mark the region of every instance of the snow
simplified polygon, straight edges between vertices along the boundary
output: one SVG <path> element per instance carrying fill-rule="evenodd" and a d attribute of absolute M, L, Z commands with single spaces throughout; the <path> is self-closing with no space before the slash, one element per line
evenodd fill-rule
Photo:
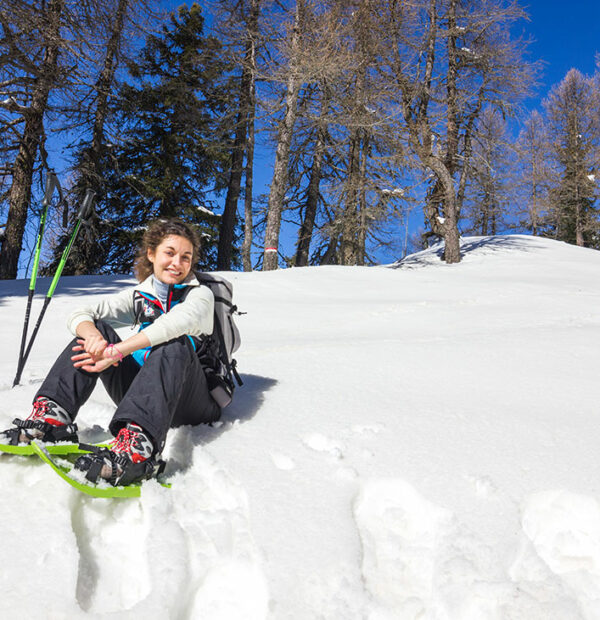
<path fill-rule="evenodd" d="M 36 459 L 0 455 L 2 547 L 0 618 L 294 619 L 572 620 L 600 618 L 600 479 L 597 353 L 600 342 L 600 253 L 530 236 L 462 239 L 464 258 L 457 266 L 441 263 L 439 246 L 408 257 L 399 264 L 372 268 L 320 267 L 227 275 L 233 281 L 243 343 L 237 356 L 244 383 L 219 425 L 171 430 L 165 450 L 172 489 L 148 482 L 140 499 L 108 500 L 82 496 Z M 68 336 L 63 320 L 72 307 L 131 283 L 128 277 L 62 278 L 23 376 L 22 385 L 12 389 L 28 282 L 0 282 L 4 355 L 0 365 L 1 425 L 28 413 L 32 397 Z M 100 384 L 77 418 L 85 441 L 101 439 L 114 408 Z M 49 280 L 37 283 L 42 297 Z"/>

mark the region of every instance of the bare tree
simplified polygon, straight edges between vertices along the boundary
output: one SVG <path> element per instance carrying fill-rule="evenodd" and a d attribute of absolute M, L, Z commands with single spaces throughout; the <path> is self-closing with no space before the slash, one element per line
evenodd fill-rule
<path fill-rule="evenodd" d="M 88 188 L 93 189 L 98 197 L 102 197 L 104 186 L 100 162 L 105 145 L 105 129 L 108 119 L 110 98 L 114 91 L 115 75 L 117 70 L 126 20 L 135 0 L 117 0 L 116 5 L 106 16 L 106 46 L 100 72 L 94 84 L 95 104 L 92 113 L 92 123 L 91 140 L 79 153 L 76 168 L 78 178 L 73 189 L 76 203 L 80 204 Z M 78 275 L 92 272 L 100 267 L 103 256 L 97 240 L 99 236 L 97 216 L 94 215 L 87 223 L 86 235 L 80 237 L 79 242 L 70 255 L 70 262 L 66 272 Z M 68 235 L 64 235 L 57 245 L 56 259 L 58 259 L 63 246 L 68 242 Z"/>
<path fill-rule="evenodd" d="M 295 197 L 301 180 L 307 178 L 301 199 L 291 198 L 300 205 L 301 220 L 295 264 L 308 264 L 309 245 L 315 240 L 313 260 L 349 265 L 361 265 L 372 261 L 367 250 L 369 243 L 382 244 L 381 229 L 396 210 L 383 207 L 381 188 L 389 188 L 400 164 L 402 149 L 397 143 L 390 147 L 388 115 L 383 108 L 385 91 L 375 69 L 378 62 L 377 24 L 371 1 L 348 1 L 328 4 L 318 19 L 319 26 L 309 32 L 320 41 L 315 46 L 328 52 L 313 54 L 312 64 L 313 72 L 325 76 L 304 91 L 298 111 L 298 128 L 294 140 L 294 165 L 299 167 L 291 177 L 290 194 Z M 309 139 L 300 139 L 305 132 Z"/>
<path fill-rule="evenodd" d="M 496 235 L 501 227 L 506 226 L 505 217 L 508 212 L 514 187 L 513 180 L 513 169 L 514 153 L 509 144 L 507 124 L 498 111 L 486 107 L 482 112 L 478 130 L 474 139 L 470 178 L 470 190 L 467 194 L 465 201 L 470 222 L 469 230 L 481 235 Z"/>
<path fill-rule="evenodd" d="M 64 0 L 52 0 L 38 10 L 22 12 L 22 6 L 6 5 L 0 12 L 0 18 L 3 30 L 3 38 L 19 68 L 26 71 L 27 75 L 4 80 L 1 107 L 10 112 L 24 117 L 24 124 L 19 143 L 19 149 L 11 171 L 12 181 L 9 193 L 9 209 L 5 235 L 0 254 L 0 278 L 7 279 L 16 277 L 31 195 L 31 188 L 34 166 L 41 144 L 44 132 L 43 122 L 50 92 L 58 77 L 58 58 L 61 45 L 60 29 L 62 24 L 61 15 L 64 9 Z M 41 55 L 39 62 L 29 59 L 20 45 L 27 28 L 35 28 L 38 32 Z M 14 87 L 24 83 L 24 89 L 15 94 Z"/>
<path fill-rule="evenodd" d="M 560 84 L 553 88 L 544 105 L 548 117 L 550 142 L 552 155 L 560 176 L 557 185 L 551 189 L 550 196 L 553 219 L 553 237 L 581 246 L 589 246 L 600 229 L 600 223 L 596 203 L 598 195 L 595 176 L 599 164 L 600 130 L 595 102 L 593 81 L 583 75 L 576 69 L 571 69 Z"/>
<path fill-rule="evenodd" d="M 258 24 L 260 4 L 259 0 L 251 0 L 246 3 L 242 2 L 228 8 L 230 18 L 225 21 L 228 30 L 227 39 L 233 40 L 229 48 L 234 61 L 240 67 L 239 88 L 237 97 L 238 107 L 234 125 L 234 138 L 231 153 L 231 161 L 225 203 L 220 223 L 217 263 L 218 269 L 229 270 L 231 266 L 237 216 L 238 202 L 241 190 L 241 182 L 244 169 L 244 157 L 248 155 L 249 126 L 254 124 L 255 108 L 256 50 L 258 35 Z M 240 40 L 242 48 L 241 55 L 236 51 Z M 246 172 L 251 171 L 253 167 L 246 165 Z M 247 178 L 247 185 L 252 186 L 252 181 Z M 240 23 L 234 24 L 234 19 Z M 238 32 L 238 36 L 231 35 Z"/>
<path fill-rule="evenodd" d="M 426 199 L 425 213 L 432 232 L 445 240 L 444 259 L 451 264 L 460 261 L 459 222 L 469 171 L 473 139 L 484 104 L 507 113 L 511 109 L 513 102 L 526 92 L 532 76 L 532 67 L 521 58 L 526 43 L 521 39 L 511 38 L 511 25 L 526 16 L 517 3 L 500 0 L 465 2 L 457 0 L 417 0 L 412 3 L 382 3 L 381 10 L 386 26 L 389 63 L 386 68 L 396 81 L 403 122 L 409 146 L 423 167 L 433 173 L 434 178 Z"/>
<path fill-rule="evenodd" d="M 246 144 L 245 187 L 244 208 L 244 233 L 242 247 L 242 259 L 244 271 L 252 271 L 251 251 L 253 239 L 253 188 L 254 166 L 255 134 L 256 104 L 257 43 L 258 29 L 259 0 L 252 0 L 253 4 L 252 15 L 256 14 L 256 22 L 251 21 L 255 29 L 249 29 L 250 36 L 247 43 L 246 58 L 246 64 L 250 71 L 250 79 L 248 79 L 246 129 L 247 133 Z"/>
<path fill-rule="evenodd" d="M 285 192 L 287 187 L 289 155 L 296 115 L 296 106 L 302 83 L 300 72 L 301 39 L 306 9 L 304 0 L 296 0 L 294 18 L 289 37 L 289 60 L 283 117 L 279 125 L 273 175 L 270 188 L 264 246 L 263 270 L 275 270 L 278 265 L 278 253 L 281 222 Z"/>
<path fill-rule="evenodd" d="M 517 185 L 519 198 L 523 201 L 524 210 L 520 212 L 524 215 L 524 225 L 534 235 L 540 234 L 544 229 L 547 223 L 548 207 L 548 192 L 551 181 L 552 172 L 549 163 L 547 128 L 544 119 L 540 113 L 534 110 L 526 119 L 517 141 L 518 172 Z"/>
<path fill-rule="evenodd" d="M 0 88 L 0 114 L 3 121 L 20 127 L 15 137 L 18 149 L 10 167 L 10 187 L 7 197 L 9 207 L 7 233 L 0 254 L 0 278 L 16 277 L 21 249 L 31 201 L 33 173 L 38 161 L 47 168 L 45 142 L 46 125 L 54 131 L 92 131 L 91 141 L 81 162 L 88 185 L 93 175 L 103 137 L 109 94 L 114 77 L 116 58 L 126 13 L 133 0 L 113 0 L 110 5 L 93 0 L 83 3 L 69 2 L 65 0 L 25 3 L 18 0 L 7 0 L 0 11 L 2 58 Z"/>
<path fill-rule="evenodd" d="M 326 147 L 327 131 L 327 117 L 331 94 L 326 80 L 322 80 L 320 86 L 320 110 L 316 125 L 316 136 L 313 151 L 309 179 L 304 206 L 304 215 L 299 230 L 294 266 L 307 266 L 309 262 L 309 252 L 315 224 L 320 194 L 320 186 L 322 178 L 322 167 Z"/>

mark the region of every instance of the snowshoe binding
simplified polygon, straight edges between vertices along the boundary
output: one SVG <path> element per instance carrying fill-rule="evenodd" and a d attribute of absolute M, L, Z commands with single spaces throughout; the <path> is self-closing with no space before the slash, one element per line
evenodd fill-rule
<path fill-rule="evenodd" d="M 165 462 L 159 459 L 154 453 L 154 447 L 148 434 L 138 425 L 130 423 L 125 427 L 121 429 L 113 443 L 107 448 L 84 444 L 80 444 L 80 448 L 90 451 L 76 459 L 74 467 L 79 470 L 85 472 L 85 478 L 91 483 L 95 484 L 102 479 L 114 486 L 128 486 L 159 475 L 164 470 Z"/>
<path fill-rule="evenodd" d="M 55 402 L 45 397 L 40 396 L 34 401 L 32 413 L 24 420 L 17 418 L 13 419 L 14 428 L 8 429 L 0 433 L 0 443 L 16 446 L 31 443 L 34 439 L 46 443 L 71 442 L 78 442 L 77 425 L 73 423 L 71 417 L 67 411 Z"/>

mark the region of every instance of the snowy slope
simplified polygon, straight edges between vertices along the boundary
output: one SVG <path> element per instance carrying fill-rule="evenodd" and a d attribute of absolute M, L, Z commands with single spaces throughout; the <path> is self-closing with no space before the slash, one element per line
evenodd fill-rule
<path fill-rule="evenodd" d="M 244 342 L 237 359 L 245 382 L 217 428 L 180 428 L 170 433 L 166 452 L 174 487 L 170 490 L 148 483 L 140 500 L 100 500 L 81 496 L 39 462 L 2 455 L 0 461 L 2 548 L 0 618 L 345 619 L 600 619 L 600 446 L 598 356 L 600 341 L 600 253 L 530 237 L 466 238 L 462 263 L 450 266 L 440 263 L 434 249 L 411 256 L 400 265 L 372 268 L 327 267 L 232 275 L 238 306 L 247 313 L 238 319 Z M 68 335 L 63 322 L 71 307 L 131 281 L 124 278 L 64 278 L 51 305 L 21 385 L 11 390 L 26 299 L 26 281 L 0 283 L 1 335 L 5 354 L 0 362 L 0 425 L 28 413 L 30 400 Z M 100 438 L 114 408 L 100 385 L 77 419 L 85 439 Z"/>

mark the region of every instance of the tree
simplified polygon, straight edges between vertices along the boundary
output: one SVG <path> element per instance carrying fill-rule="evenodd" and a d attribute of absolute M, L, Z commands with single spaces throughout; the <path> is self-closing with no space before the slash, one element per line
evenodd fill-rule
<path fill-rule="evenodd" d="M 250 165 L 245 168 L 247 173 L 251 170 L 251 162 L 248 156 L 253 150 L 253 144 L 249 145 L 250 138 L 253 134 L 255 107 L 256 51 L 258 36 L 259 0 L 250 0 L 249 3 L 239 3 L 229 8 L 230 18 L 223 21 L 227 27 L 224 34 L 231 42 L 229 52 L 241 71 L 238 79 L 237 110 L 234 122 L 234 136 L 230 159 L 230 166 L 225 203 L 220 223 L 217 263 L 217 269 L 228 271 L 231 267 L 239 198 L 241 191 L 241 183 L 244 170 L 244 156 Z M 246 243 L 246 252 L 245 265 L 249 269 L 249 248 Z M 241 21 L 241 28 L 234 24 L 234 19 Z M 241 53 L 236 49 L 238 42 L 241 42 Z M 247 175 L 247 184 L 253 182 Z M 251 237 L 251 228 L 245 232 Z"/>
<path fill-rule="evenodd" d="M 100 243 L 104 253 L 102 258 L 103 272 L 122 272 L 130 269 L 136 244 L 147 221 L 152 218 L 178 216 L 196 225 L 203 236 L 202 267 L 214 267 L 218 219 L 210 210 L 210 194 L 215 188 L 227 157 L 227 145 L 213 138 L 217 132 L 219 117 L 227 103 L 227 91 L 220 88 L 226 65 L 221 56 L 221 47 L 217 39 L 203 34 L 204 20 L 199 5 L 193 4 L 189 9 L 184 6 L 171 15 L 159 34 L 149 36 L 137 62 L 129 62 L 130 83 L 122 86 L 113 106 L 113 113 L 121 131 L 119 140 L 103 149 L 101 169 L 106 181 L 106 193 L 98 209 L 102 222 Z"/>
<path fill-rule="evenodd" d="M 509 142 L 506 122 L 498 111 L 485 108 L 482 113 L 478 130 L 474 139 L 469 186 L 465 203 L 468 207 L 470 226 L 468 230 L 483 236 L 496 235 L 505 224 L 505 216 L 507 215 L 511 197 L 513 164 L 513 151 L 508 147 Z"/>
<path fill-rule="evenodd" d="M 111 97 L 115 94 L 115 77 L 120 58 L 120 53 L 128 15 L 135 10 L 138 3 L 134 0 L 116 0 L 116 4 L 108 6 L 105 15 L 106 27 L 104 55 L 100 63 L 100 71 L 95 80 L 92 90 L 92 102 L 88 109 L 77 110 L 75 115 L 83 115 L 86 125 L 91 115 L 91 135 L 83 139 L 75 155 L 75 181 L 70 192 L 72 200 L 77 206 L 81 204 L 88 189 L 93 189 L 98 200 L 102 202 L 106 189 L 101 163 L 106 145 L 105 134 L 109 116 L 109 105 Z M 101 268 L 105 257 L 98 239 L 102 236 L 102 224 L 95 214 L 86 224 L 85 235 L 80 235 L 77 243 L 73 246 L 63 273 L 77 275 L 98 272 Z M 54 259 L 43 271 L 53 272 L 61 258 L 64 248 L 69 242 L 71 230 L 68 230 L 59 237 L 54 249 Z M 75 207 L 71 220 L 75 219 L 78 209 Z"/>
<path fill-rule="evenodd" d="M 519 165 L 518 172 L 518 195 L 524 205 L 524 217 L 523 226 L 534 235 L 542 234 L 548 223 L 548 193 L 552 172 L 549 162 L 549 149 L 546 122 L 540 113 L 534 110 L 525 121 L 523 130 L 520 132 L 517 143 L 517 153 Z"/>
<path fill-rule="evenodd" d="M 599 163 L 600 129 L 597 109 L 595 106 L 594 85 L 591 79 L 585 77 L 577 69 L 571 69 L 560 84 L 553 88 L 548 98 L 544 103 L 549 125 L 549 136 L 552 156 L 559 174 L 558 184 L 550 190 L 552 225 L 550 234 L 558 239 L 581 246 L 590 246 L 595 239 L 600 228 L 599 214 L 597 204 L 596 172 Z"/>
<path fill-rule="evenodd" d="M 51 89 L 56 85 L 60 75 L 58 57 L 64 42 L 60 34 L 64 8 L 64 0 L 51 0 L 48 4 L 26 6 L 18 2 L 11 2 L 0 9 L 0 23 L 2 27 L 2 43 L 6 50 L 9 61 L 3 66 L 2 95 L 1 107 L 13 117 L 7 123 L 22 122 L 22 132 L 18 140 L 18 151 L 11 170 L 12 181 L 8 195 L 9 211 L 0 257 L 0 279 L 16 278 L 31 196 L 31 188 L 35 162 L 42 145 L 44 133 L 44 121 Z"/>
<path fill-rule="evenodd" d="M 289 39 L 289 63 L 287 71 L 285 99 L 283 116 L 279 125 L 273 175 L 270 188 L 265 235 L 263 265 L 263 270 L 272 270 L 277 268 L 280 228 L 285 193 L 287 186 L 290 147 L 296 116 L 296 106 L 302 82 L 299 70 L 302 38 L 305 14 L 306 10 L 304 0 L 296 0 L 294 18 Z"/>
<path fill-rule="evenodd" d="M 432 232 L 445 240 L 444 258 L 449 264 L 460 261 L 459 221 L 467 183 L 474 139 L 482 110 L 487 106 L 508 113 L 513 102 L 525 93 L 531 79 L 532 67 L 521 58 L 525 45 L 523 40 L 511 37 L 511 26 L 525 15 L 516 3 L 500 0 L 469 2 L 454 0 L 418 0 L 413 3 L 382 3 L 380 11 L 386 30 L 386 56 L 389 60 L 385 68 L 396 81 L 403 122 L 409 147 L 423 167 L 434 174 L 426 199 L 425 213 Z"/>

